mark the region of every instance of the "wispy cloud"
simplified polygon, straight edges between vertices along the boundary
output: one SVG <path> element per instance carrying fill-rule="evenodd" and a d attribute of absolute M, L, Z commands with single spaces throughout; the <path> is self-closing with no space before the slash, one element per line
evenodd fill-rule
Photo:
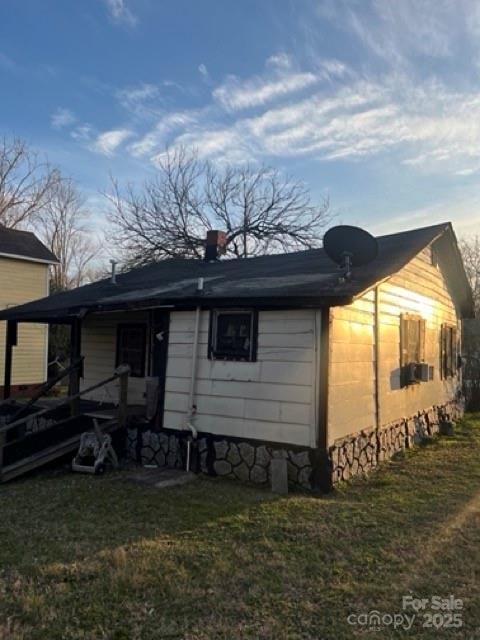
<path fill-rule="evenodd" d="M 468 0 L 458 0 L 464 9 L 461 18 L 455 16 L 455 2 L 451 0 L 426 0 L 420 4 L 414 0 L 370 0 L 360 12 L 359 4 L 340 0 L 321 2 L 321 18 L 348 32 L 350 37 L 369 54 L 361 64 L 309 52 L 308 56 L 296 58 L 280 49 L 267 58 L 261 71 L 246 77 L 231 74 L 215 85 L 204 62 L 197 67 L 200 76 L 212 85 L 211 98 L 202 108 L 168 108 L 171 101 L 163 97 L 164 83 L 145 83 L 117 91 L 116 98 L 132 117 L 122 128 L 114 128 L 98 136 L 93 148 L 108 155 L 135 133 L 136 137 L 126 148 L 132 155 L 155 160 L 166 146 L 182 145 L 196 147 L 201 156 L 236 162 L 259 159 L 271 162 L 303 156 L 331 162 L 362 160 L 389 153 L 404 171 L 442 172 L 465 179 L 478 171 L 478 150 L 480 143 L 480 90 L 473 82 L 440 80 L 434 64 L 445 65 L 454 53 L 459 33 L 480 34 L 480 12 L 466 11 Z M 430 67 L 419 77 L 413 63 L 416 56 L 428 56 Z"/>
<path fill-rule="evenodd" d="M 290 69 L 292 66 L 292 61 L 291 56 L 284 52 L 281 52 L 276 54 L 271 55 L 266 61 L 266 66 L 275 68 L 283 70 Z"/>
<path fill-rule="evenodd" d="M 148 83 L 142 83 L 140 85 L 121 89 L 116 92 L 116 98 L 122 106 L 133 115 L 141 117 L 146 117 L 158 114 L 159 110 L 159 105 L 162 103 L 161 94 L 158 86 Z"/>
<path fill-rule="evenodd" d="M 94 135 L 94 131 L 92 126 L 88 123 L 84 123 L 75 127 L 71 130 L 70 135 L 73 139 L 77 141 L 82 142 L 90 141 Z"/>
<path fill-rule="evenodd" d="M 213 98 L 226 109 L 234 111 L 264 105 L 285 95 L 300 91 L 318 82 L 317 76 L 310 72 L 297 73 L 287 72 L 274 79 L 266 79 L 262 77 L 257 77 L 243 81 L 234 76 L 230 76 L 225 82 L 213 91 Z"/>
<path fill-rule="evenodd" d="M 158 122 L 154 128 L 137 141 L 130 145 L 129 149 L 133 155 L 138 157 L 147 156 L 153 153 L 157 150 L 166 146 L 170 140 L 169 136 L 173 133 L 181 131 L 193 125 L 197 122 L 198 113 L 194 111 L 190 112 L 174 112 L 164 115 Z"/>
<path fill-rule="evenodd" d="M 107 156 L 112 156 L 119 146 L 126 140 L 134 135 L 132 131 L 128 129 L 115 129 L 99 134 L 93 144 L 92 149 L 97 152 Z"/>
<path fill-rule="evenodd" d="M 256 156 L 251 147 L 253 141 L 245 136 L 241 126 L 232 126 L 223 128 L 199 130 L 190 132 L 183 133 L 176 138 L 174 144 L 185 148 L 195 150 L 199 157 L 210 159 L 218 163 L 241 164 L 254 161 Z M 162 153 L 152 158 L 154 163 L 164 154 Z"/>
<path fill-rule="evenodd" d="M 387 152 L 399 154 L 398 162 L 428 171 L 447 171 L 451 174 L 468 175 L 472 162 L 476 168 L 480 139 L 480 92 L 454 92 L 438 81 L 429 81 L 418 87 L 408 76 L 388 75 L 361 79 L 342 65 L 336 70 L 345 79 L 334 86 L 316 86 L 308 95 L 295 99 L 289 94 L 287 104 L 280 103 L 267 109 L 264 105 L 258 105 L 250 117 L 237 117 L 238 112 L 227 108 L 228 119 L 214 108 L 194 113 L 175 113 L 164 115 L 155 128 L 130 147 L 133 153 L 147 155 L 167 145 L 182 145 L 196 147 L 201 155 L 231 161 L 243 161 L 258 158 L 290 158 L 300 156 L 310 156 L 328 161 L 363 159 Z"/>
<path fill-rule="evenodd" d="M 50 118 L 51 125 L 55 129 L 60 129 L 71 126 L 75 123 L 77 119 L 74 113 L 70 110 L 62 107 L 58 107 L 52 114 Z"/>
<path fill-rule="evenodd" d="M 348 32 L 373 54 L 390 63 L 398 64 L 408 64 L 414 58 L 420 56 L 435 59 L 444 59 L 453 55 L 465 32 L 469 27 L 463 19 L 464 14 L 474 27 L 475 21 L 475 3 L 468 0 L 423 0 L 419 2 L 415 0 L 372 0 L 359 5 L 341 1 L 335 2 L 321 2 L 316 5 L 317 16 L 323 23 L 328 20 L 341 30 Z M 305 25 L 307 31 L 314 35 L 317 26 L 314 22 Z"/>
<path fill-rule="evenodd" d="M 109 13 L 113 21 L 118 24 L 122 24 L 129 27 L 134 27 L 138 24 L 138 19 L 129 8 L 125 0 L 105 0 Z"/>
<path fill-rule="evenodd" d="M 207 68 L 205 64 L 203 63 L 202 63 L 198 66 L 198 70 L 200 74 L 203 78 L 204 80 L 208 80 L 209 78 L 209 73 Z"/>

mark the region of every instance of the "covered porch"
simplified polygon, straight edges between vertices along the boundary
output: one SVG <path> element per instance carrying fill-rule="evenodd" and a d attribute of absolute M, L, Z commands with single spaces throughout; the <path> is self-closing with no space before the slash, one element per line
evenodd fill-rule
<path fill-rule="evenodd" d="M 3 399 L 0 402 L 0 481 L 6 481 L 76 450 L 82 432 L 91 430 L 94 419 L 101 425 L 104 432 L 126 430 L 128 425 L 150 424 L 157 418 L 159 397 L 159 378 L 145 375 L 151 370 L 153 357 L 158 357 L 158 351 L 151 343 L 152 332 L 161 330 L 154 323 L 157 317 L 153 311 L 136 313 L 138 323 L 124 325 L 119 314 L 99 314 L 93 321 L 85 312 L 75 317 L 21 317 L 8 319 L 6 330 Z M 67 326 L 70 340 L 67 362 L 63 362 L 57 374 L 49 378 L 23 398 L 16 397 L 12 390 L 12 373 L 15 361 L 15 352 L 19 342 L 19 325 L 24 322 L 31 322 Z M 92 329 L 98 322 L 116 327 L 113 336 L 115 346 L 110 353 L 108 339 L 103 348 L 90 339 L 92 335 L 98 335 Z M 146 339 L 138 343 L 137 327 L 142 329 Z M 104 359 L 101 367 L 97 367 L 99 356 Z M 117 336 L 117 325 L 121 330 Z M 61 392 L 54 390 L 60 386 Z"/>

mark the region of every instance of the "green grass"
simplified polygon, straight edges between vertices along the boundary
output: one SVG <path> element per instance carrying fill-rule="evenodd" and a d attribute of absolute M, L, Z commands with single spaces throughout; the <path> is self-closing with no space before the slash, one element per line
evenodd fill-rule
<path fill-rule="evenodd" d="M 480 638 L 480 415 L 458 425 L 455 437 L 443 437 L 387 464 L 368 479 L 358 479 L 321 498 L 298 494 L 283 498 L 236 483 L 205 478 L 185 486 L 160 491 L 126 482 L 122 473 L 99 478 L 63 473 L 44 473 L 0 487 L 0 638 L 33 640 L 102 639 L 128 640 L 162 638 L 212 639 L 269 638 L 348 640 L 352 638 Z M 348 624 L 347 616 L 376 610 L 393 614 L 402 611 L 402 595 L 454 597 L 464 599 L 463 626 L 461 630 L 423 629 L 418 618 L 410 632 L 384 627 L 378 632 L 369 632 Z"/>

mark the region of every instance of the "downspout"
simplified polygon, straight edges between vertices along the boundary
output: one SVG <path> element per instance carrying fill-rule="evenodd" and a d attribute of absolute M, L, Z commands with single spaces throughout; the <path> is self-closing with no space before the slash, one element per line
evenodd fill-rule
<path fill-rule="evenodd" d="M 374 331 L 375 353 L 375 400 L 376 428 L 378 432 L 382 425 L 381 406 L 380 373 L 380 307 L 379 303 L 380 285 L 375 286 L 375 298 L 374 321 Z"/>
<path fill-rule="evenodd" d="M 332 487 L 332 475 L 331 462 L 329 454 L 328 415 L 329 389 L 330 347 L 330 307 L 323 307 L 320 311 L 320 337 L 319 335 L 320 351 L 319 376 L 318 383 L 318 439 L 317 448 L 310 453 L 312 468 L 311 483 L 313 490 L 329 491 Z"/>

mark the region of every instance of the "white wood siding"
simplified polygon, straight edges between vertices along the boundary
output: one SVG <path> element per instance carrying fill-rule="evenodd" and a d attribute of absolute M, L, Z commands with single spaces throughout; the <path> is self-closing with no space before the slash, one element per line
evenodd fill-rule
<path fill-rule="evenodd" d="M 207 358 L 209 313 L 202 311 L 201 320 L 195 400 L 197 411 L 194 422 L 198 430 L 219 434 L 309 446 L 314 444 L 316 431 L 316 372 L 318 368 L 316 342 L 318 333 L 316 312 L 312 310 L 293 311 L 260 311 L 257 362 L 212 361 Z M 164 427 L 183 428 L 189 411 L 188 402 L 195 312 L 175 312 L 171 314 L 166 386 Z"/>
<path fill-rule="evenodd" d="M 10 258 L 0 257 L 0 310 L 25 303 L 48 295 L 48 265 Z M 13 348 L 12 385 L 33 384 L 43 383 L 46 379 L 46 374 L 48 335 L 48 325 L 33 323 L 21 323 L 18 327 L 18 345 Z M 6 322 L 2 321 L 0 325 L 0 386 L 4 384 L 4 367 Z"/>
<path fill-rule="evenodd" d="M 440 380 L 439 351 L 440 331 L 442 323 L 450 323 L 460 328 L 456 310 L 441 270 L 431 264 L 431 251 L 429 247 L 380 287 L 379 305 L 380 319 L 380 379 L 381 424 L 387 424 L 403 417 L 410 417 L 420 410 L 453 399 L 459 379 Z M 329 441 L 376 425 L 375 398 L 375 371 L 374 292 L 370 291 L 352 305 L 331 309 L 329 421 Z M 434 367 L 434 380 L 402 388 L 400 386 L 400 314 L 409 312 L 417 314 L 426 319 L 425 361 Z"/>
<path fill-rule="evenodd" d="M 84 378 L 81 382 L 81 389 L 86 388 L 98 383 L 112 375 L 115 368 L 117 337 L 117 325 L 125 323 L 143 323 L 147 324 L 148 316 L 146 312 L 133 312 L 131 313 L 113 313 L 101 315 L 93 315 L 85 319 L 82 325 L 82 354 L 85 358 L 84 371 Z M 101 402 L 117 403 L 119 393 L 117 380 L 93 392 L 84 397 Z M 129 383 L 128 400 L 129 404 L 145 404 L 145 378 L 129 377 Z"/>

